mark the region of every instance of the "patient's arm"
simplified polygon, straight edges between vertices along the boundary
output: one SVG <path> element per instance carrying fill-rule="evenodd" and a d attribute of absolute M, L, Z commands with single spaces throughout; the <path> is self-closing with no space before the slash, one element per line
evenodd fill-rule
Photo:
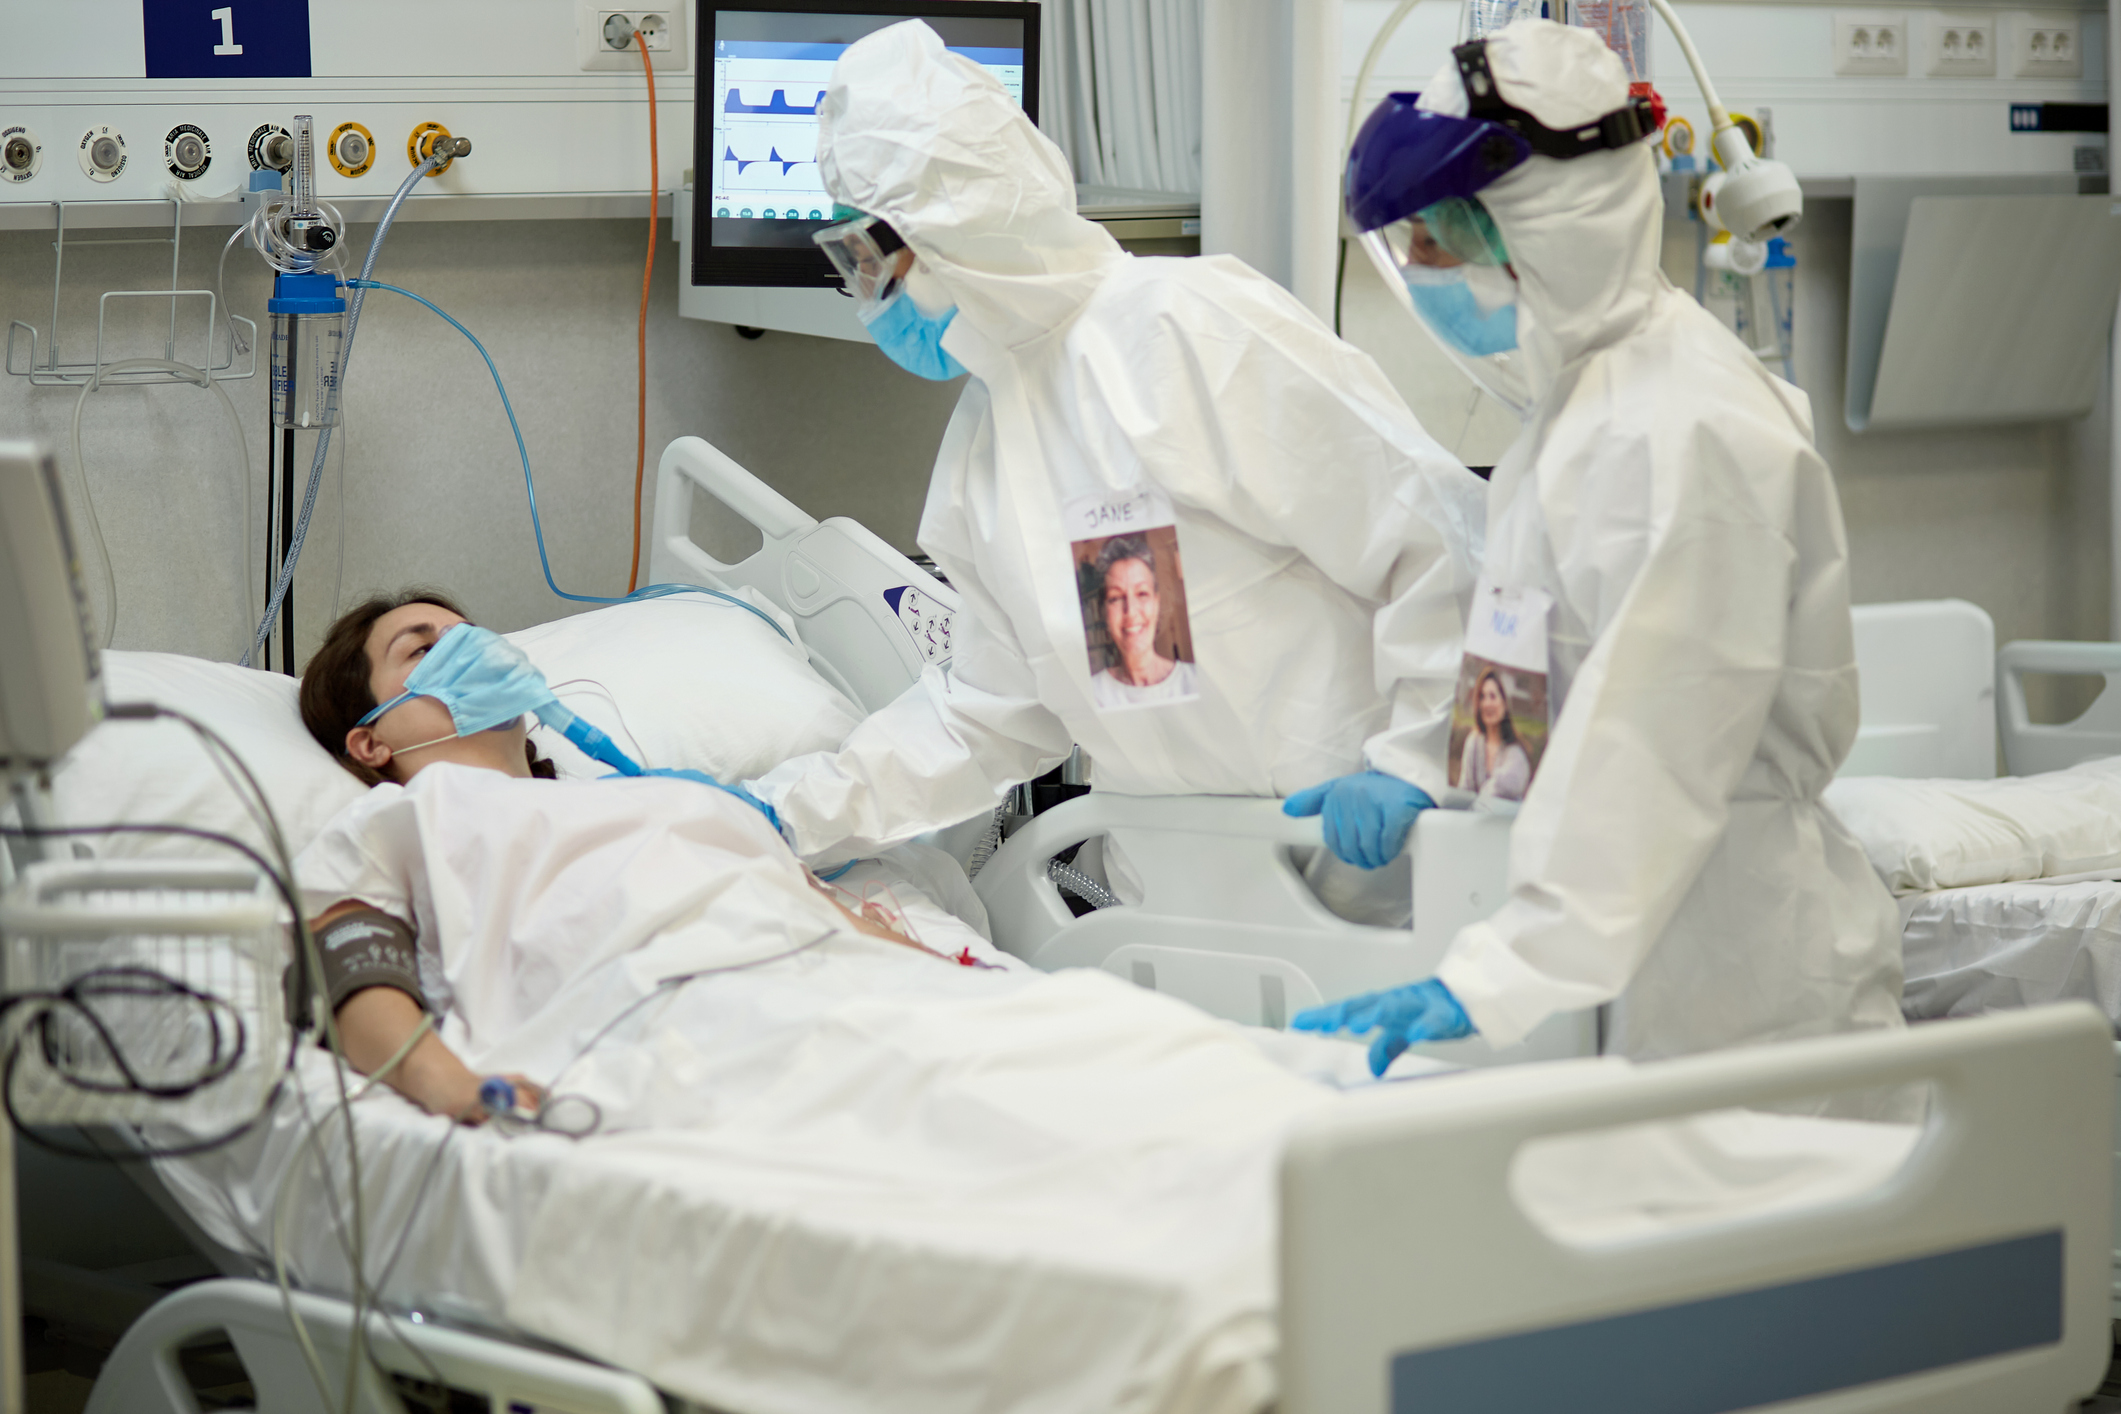
<path fill-rule="evenodd" d="M 388 986 L 371 986 L 356 992 L 336 1009 L 341 1046 L 348 1061 L 363 1074 L 375 1074 L 420 1026 L 424 1013 L 408 994 Z M 479 1080 L 432 1031 L 422 1036 L 384 1079 L 387 1084 L 431 1112 L 474 1121 L 484 1115 L 478 1101 Z"/>
<path fill-rule="evenodd" d="M 333 1009 L 341 1048 L 348 1062 L 364 1075 L 372 1075 L 387 1065 L 419 1028 L 426 1013 L 419 999 L 399 985 L 379 983 L 348 988 Z M 481 1081 L 431 1030 L 420 1037 L 384 1078 L 386 1083 L 428 1111 L 476 1124 L 486 1116 L 477 1096 Z M 333 906 L 311 924 L 321 935 L 328 925 L 369 907 L 350 899 Z M 510 1075 L 522 1101 L 535 1109 L 543 1098 L 541 1089 L 523 1077 Z"/>

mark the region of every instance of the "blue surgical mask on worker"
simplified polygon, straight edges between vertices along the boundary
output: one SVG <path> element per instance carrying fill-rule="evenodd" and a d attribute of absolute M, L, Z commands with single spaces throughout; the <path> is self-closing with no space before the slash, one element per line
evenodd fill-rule
<path fill-rule="evenodd" d="M 1416 310 L 1428 327 L 1458 352 L 1475 358 L 1508 352 L 1518 347 L 1515 302 L 1507 302 L 1485 309 L 1468 280 L 1457 271 L 1451 271 L 1460 278 L 1432 282 L 1409 279 L 1405 283 Z"/>
<path fill-rule="evenodd" d="M 958 313 L 954 304 L 934 316 L 924 311 L 908 293 L 902 291 L 865 316 L 864 323 L 879 348 L 899 366 L 920 377 L 935 381 L 945 381 L 965 375 L 969 370 L 941 346 L 942 337 Z"/>

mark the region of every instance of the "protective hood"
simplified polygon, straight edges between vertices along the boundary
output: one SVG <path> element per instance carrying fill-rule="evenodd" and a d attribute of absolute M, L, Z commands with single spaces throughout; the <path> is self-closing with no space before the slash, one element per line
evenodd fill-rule
<path fill-rule="evenodd" d="M 1623 338 L 1646 323 L 1659 291 L 1671 288 L 1658 267 L 1663 207 L 1649 142 L 1622 150 L 1594 153 L 1564 161 L 1538 155 L 1481 190 L 1480 198 L 1502 233 L 1519 286 L 1519 339 L 1534 399 L 1543 398 L 1563 369 L 1581 356 Z M 1627 72 L 1618 57 L 1591 31 L 1542 20 L 1521 20 L 1503 29 L 1489 41 L 1488 60 L 1503 97 L 1553 128 L 1591 123 L 1627 102 Z M 1420 107 L 1458 117 L 1467 114 L 1466 96 L 1454 62 L 1445 65 L 1423 91 Z"/>
<path fill-rule="evenodd" d="M 1107 233 L 1076 214 L 1073 175 L 1065 154 L 1039 131 L 993 77 L 968 59 L 949 52 L 928 25 L 912 19 L 865 36 L 842 53 L 819 111 L 819 166 L 824 185 L 838 203 L 888 220 L 960 309 L 943 345 L 977 375 L 1007 350 L 1065 325 L 1090 297 L 1110 265 L 1126 256 Z"/>

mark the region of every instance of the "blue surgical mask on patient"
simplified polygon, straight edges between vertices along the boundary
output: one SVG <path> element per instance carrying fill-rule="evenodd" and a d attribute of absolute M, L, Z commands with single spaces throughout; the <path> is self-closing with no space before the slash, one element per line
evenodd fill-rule
<path fill-rule="evenodd" d="M 591 757 L 630 777 L 642 770 L 602 732 L 560 704 L 542 674 L 520 649 L 491 630 L 462 622 L 443 633 L 409 675 L 402 693 L 365 714 L 356 725 L 371 726 L 392 709 L 417 696 L 431 697 L 447 708 L 459 738 L 509 725 L 527 713 L 534 714 Z M 451 739 L 446 737 L 397 750 L 401 754 Z"/>
<path fill-rule="evenodd" d="M 969 371 L 941 346 L 942 336 L 958 313 L 955 305 L 934 316 L 923 312 L 914 299 L 903 291 L 887 301 L 864 321 L 874 341 L 897 365 L 925 379 L 942 382 L 964 375 Z"/>

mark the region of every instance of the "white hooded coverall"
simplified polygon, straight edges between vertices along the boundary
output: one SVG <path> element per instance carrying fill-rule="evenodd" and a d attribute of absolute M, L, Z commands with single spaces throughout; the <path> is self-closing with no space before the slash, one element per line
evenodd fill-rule
<path fill-rule="evenodd" d="M 1536 404 L 1526 429 L 1497 466 L 1489 488 L 1486 571 L 1496 583 L 1551 594 L 1549 641 L 1555 728 L 1513 830 L 1509 899 L 1496 915 L 1459 933 L 1437 973 L 1489 1041 L 1510 1045 L 1552 1014 L 1614 1002 L 1606 1047 L 1641 1059 L 1901 1023 L 1898 913 L 1859 846 L 1820 800 L 1858 729 L 1858 703 L 1843 523 L 1831 471 L 1814 449 L 1806 395 L 1765 370 L 1727 330 L 1659 271 L 1663 205 L 1649 144 L 1562 161 L 1536 155 L 1481 191 L 1519 280 L 1519 342 Z M 1625 101 L 1625 70 L 1591 33 L 1544 22 L 1519 22 L 1489 44 L 1489 62 L 1505 98 L 1556 128 L 1593 121 Z M 1421 106 L 1463 116 L 1465 94 L 1451 65 L 1425 91 Z"/>
<path fill-rule="evenodd" d="M 800 854 L 846 857 L 990 810 L 1010 785 L 1050 770 L 1078 741 L 1092 758 L 1100 790 L 1278 796 L 1371 765 L 1441 795 L 1451 697 L 1479 548 L 1482 484 L 1429 438 L 1370 358 L 1338 339 L 1285 291 L 1232 258 L 1133 258 L 1076 210 L 1069 163 L 984 70 L 945 49 L 927 25 L 907 21 L 863 38 L 843 53 L 820 109 L 820 170 L 836 201 L 887 220 L 921 259 L 923 277 L 960 311 L 941 342 L 972 374 L 941 445 L 917 539 L 964 597 L 952 660 L 864 722 L 837 751 L 794 759 L 749 785 L 775 807 Z M 1078 580 L 1062 508 L 1079 498 L 1143 488 L 1161 490 L 1174 512 L 1199 690 L 1193 701 L 1099 711 L 1094 703 Z"/>

